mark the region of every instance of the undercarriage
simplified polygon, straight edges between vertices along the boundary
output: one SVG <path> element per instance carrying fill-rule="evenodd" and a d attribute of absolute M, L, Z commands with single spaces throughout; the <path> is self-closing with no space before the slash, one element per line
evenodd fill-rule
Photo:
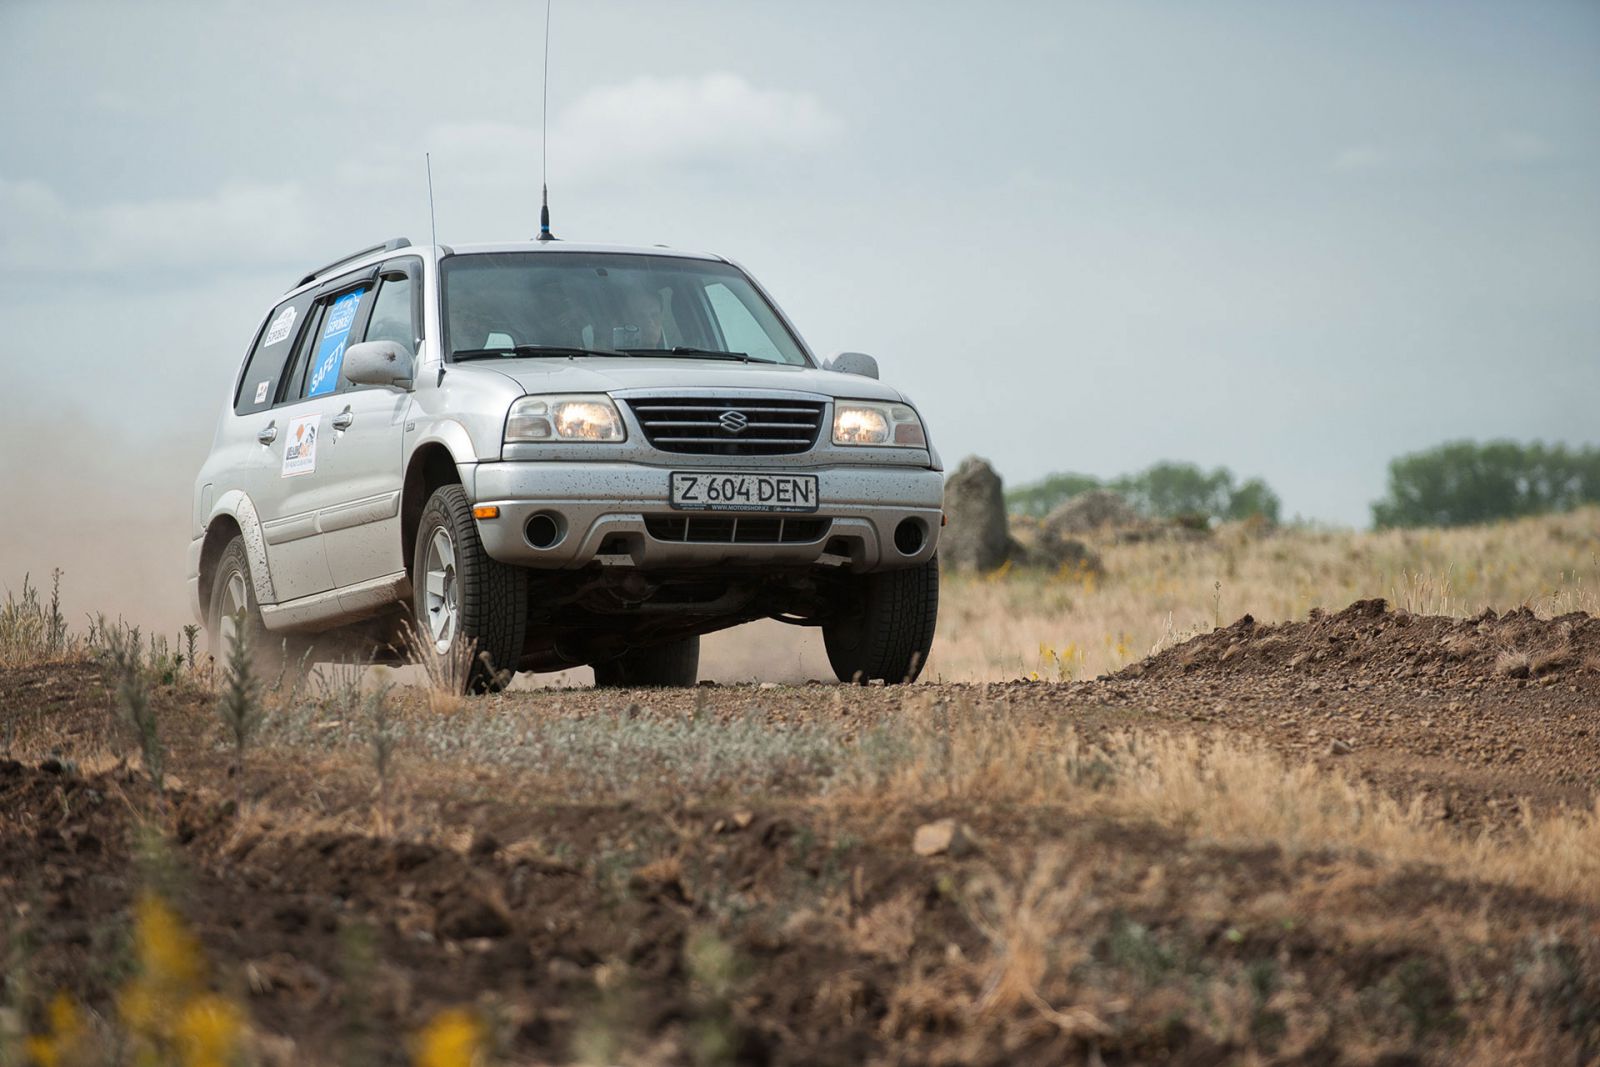
<path fill-rule="evenodd" d="M 528 634 L 519 670 L 552 671 L 610 659 L 630 650 L 709 633 L 767 617 L 802 626 L 823 626 L 850 597 L 850 575 L 816 567 L 777 569 L 757 567 L 647 571 L 596 566 L 580 572 L 535 572 L 528 602 Z"/>

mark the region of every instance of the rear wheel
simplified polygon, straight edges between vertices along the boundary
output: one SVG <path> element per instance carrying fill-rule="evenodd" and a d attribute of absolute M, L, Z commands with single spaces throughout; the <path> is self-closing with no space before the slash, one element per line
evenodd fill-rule
<path fill-rule="evenodd" d="M 413 606 L 422 653 L 434 657 L 442 675 L 467 691 L 495 691 L 508 682 L 522 654 L 527 627 L 528 583 L 526 570 L 493 560 L 484 549 L 463 486 L 446 484 L 433 493 L 421 513 L 413 559 Z"/>
<path fill-rule="evenodd" d="M 936 558 L 916 567 L 854 577 L 833 618 L 823 625 L 824 644 L 831 664 L 840 682 L 862 684 L 879 678 L 891 684 L 914 681 L 925 665 L 935 632 L 939 594 L 939 572 Z"/>
<path fill-rule="evenodd" d="M 666 644 L 633 650 L 619 657 L 593 665 L 596 686 L 604 688 L 629 687 L 688 687 L 697 682 L 700 640 L 697 635 Z"/>
<path fill-rule="evenodd" d="M 285 654 L 283 638 L 269 632 L 265 627 L 257 600 L 244 541 L 241 536 L 235 536 L 222 551 L 212 583 L 207 615 L 208 650 L 219 673 L 225 670 L 236 636 L 242 630 L 253 665 L 261 674 L 275 672 L 282 666 Z"/>

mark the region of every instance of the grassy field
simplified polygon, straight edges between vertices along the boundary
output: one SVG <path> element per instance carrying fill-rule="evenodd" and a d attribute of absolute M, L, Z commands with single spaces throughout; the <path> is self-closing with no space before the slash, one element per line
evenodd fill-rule
<path fill-rule="evenodd" d="M 1314 607 L 1336 609 L 1361 598 L 1380 597 L 1416 613 L 1460 616 L 1527 605 L 1546 617 L 1580 609 L 1593 613 L 1600 602 L 1600 509 L 1588 508 L 1561 515 L 1483 527 L 1365 532 L 1226 526 L 1204 540 L 1123 544 L 1090 542 L 1105 562 L 1103 576 L 1008 569 L 985 576 L 947 575 L 937 641 L 928 665 L 932 676 L 950 681 L 987 681 L 1036 676 L 1049 679 L 1086 678 L 1113 671 L 1178 641 L 1249 614 L 1262 623 L 1302 618 Z"/>
<path fill-rule="evenodd" d="M 222 682 L 181 633 L 151 639 L 115 624 L 67 625 L 47 581 L 0 608 L 0 1065 L 231 1064 L 1007 1064 L 1581 1064 L 1600 1058 L 1600 711 L 1600 630 L 1568 612 L 1593 610 L 1600 511 L 1493 527 L 1375 534 L 1225 529 L 1202 541 L 1101 545 L 1103 575 L 948 575 L 935 658 L 918 686 L 744 685 L 673 691 L 545 690 L 466 699 L 346 664 L 264 679 L 253 693 Z M 1240 615 L 1287 621 L 1377 595 L 1394 603 L 1299 627 L 1230 627 Z M 1134 677 L 1082 682 L 1167 649 Z M 1535 611 L 1459 624 L 1486 607 Z"/>

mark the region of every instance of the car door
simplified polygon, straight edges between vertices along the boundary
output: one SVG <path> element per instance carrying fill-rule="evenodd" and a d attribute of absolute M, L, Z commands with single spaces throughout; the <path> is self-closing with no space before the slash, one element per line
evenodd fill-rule
<path fill-rule="evenodd" d="M 319 524 L 334 587 L 342 589 L 399 574 L 405 567 L 400 525 L 400 502 L 403 485 L 402 455 L 404 426 L 411 402 L 410 392 L 400 387 L 355 385 L 340 375 L 326 411 L 330 436 L 326 438 L 321 477 L 328 479 L 330 501 L 320 511 Z M 383 263 L 369 307 L 362 311 L 348 342 L 384 340 L 397 342 L 415 356 L 418 344 L 422 261 L 412 256 Z"/>
<path fill-rule="evenodd" d="M 286 423 L 280 406 L 286 378 L 292 373 L 293 358 L 314 305 L 314 293 L 305 292 L 281 301 L 267 316 L 236 382 L 233 414 L 223 422 L 212 450 L 221 473 L 214 491 L 217 496 L 236 489 L 244 493 L 254 514 L 261 519 L 276 513 Z M 280 551 L 268 555 L 266 573 L 253 575 L 262 602 L 271 604 L 285 597 L 282 589 L 303 587 L 309 570 L 313 589 L 321 580 L 315 552 Z M 282 530 L 272 530 L 274 538 L 281 538 Z M 279 563 L 285 568 L 282 578 L 277 572 Z"/>
<path fill-rule="evenodd" d="M 269 564 L 280 603 L 332 590 L 334 585 L 323 537 L 322 513 L 350 499 L 341 479 L 337 440 L 341 436 L 343 400 L 337 391 L 344 349 L 370 305 L 374 289 L 374 272 L 370 269 L 338 279 L 316 290 L 307 325 L 301 334 L 277 404 L 272 410 L 275 437 L 270 446 L 276 467 L 257 505 Z"/>

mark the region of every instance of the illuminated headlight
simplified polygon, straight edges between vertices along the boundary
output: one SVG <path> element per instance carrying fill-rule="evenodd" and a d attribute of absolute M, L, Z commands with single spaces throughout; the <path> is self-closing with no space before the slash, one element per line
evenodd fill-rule
<path fill-rule="evenodd" d="M 523 397 L 511 406 L 506 422 L 505 441 L 512 442 L 560 441 L 565 442 L 619 442 L 625 440 L 626 434 L 619 412 L 610 398 L 602 394 L 582 394 L 565 396 Z"/>
<path fill-rule="evenodd" d="M 840 401 L 835 404 L 832 440 L 835 445 L 926 447 L 927 442 L 924 430 L 917 413 L 907 405 Z"/>

